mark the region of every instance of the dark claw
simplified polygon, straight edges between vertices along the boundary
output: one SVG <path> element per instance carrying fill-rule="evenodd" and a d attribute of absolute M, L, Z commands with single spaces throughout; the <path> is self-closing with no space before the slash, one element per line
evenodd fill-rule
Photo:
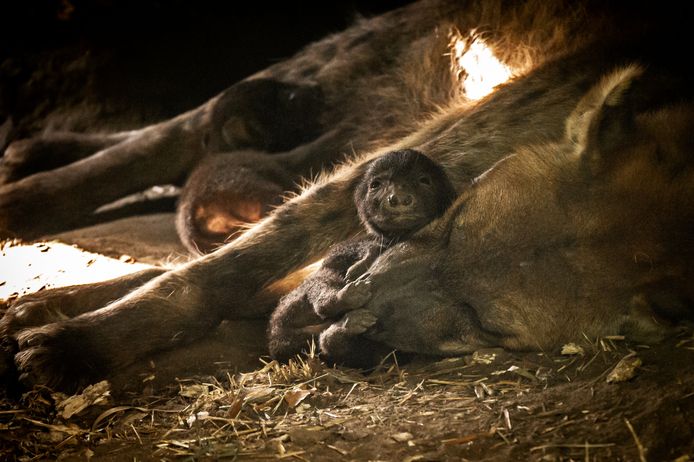
<path fill-rule="evenodd" d="M 341 304 L 348 309 L 355 309 L 363 307 L 372 297 L 370 281 L 361 279 L 349 283 L 339 291 L 338 298 Z"/>

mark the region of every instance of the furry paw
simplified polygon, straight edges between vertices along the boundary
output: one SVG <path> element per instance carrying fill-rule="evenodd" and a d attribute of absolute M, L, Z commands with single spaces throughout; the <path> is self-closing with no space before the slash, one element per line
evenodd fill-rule
<path fill-rule="evenodd" d="M 374 262 L 381 254 L 383 249 L 380 245 L 372 245 L 361 259 L 352 265 L 347 271 L 345 277 L 345 281 L 351 282 L 368 277 L 368 270 Z"/>
<path fill-rule="evenodd" d="M 58 323 L 35 328 L 25 329 L 17 334 L 18 353 L 14 356 L 20 382 L 27 386 L 40 385 L 63 391 L 72 391 L 93 381 L 101 375 L 104 364 L 99 362 L 97 358 L 92 358 L 91 349 L 80 343 L 83 339 L 78 333 L 63 329 Z"/>
<path fill-rule="evenodd" d="M 13 358 L 19 349 L 17 338 L 20 332 L 25 331 L 29 328 L 46 325 L 65 320 L 69 317 L 63 313 L 63 309 L 68 309 L 70 302 L 78 302 L 82 300 L 71 298 L 75 292 L 75 288 L 68 287 L 49 290 L 23 296 L 12 303 L 0 321 L 0 376 L 8 374 L 14 371 Z"/>
<path fill-rule="evenodd" d="M 13 338 L 20 331 L 29 327 L 33 327 L 51 323 L 62 320 L 67 318 L 55 308 L 51 298 L 43 298 L 30 295 L 22 298 L 9 307 L 6 313 L 0 321 L 0 338 Z"/>
<path fill-rule="evenodd" d="M 25 314 L 34 311 L 31 307 L 31 302 L 28 306 L 21 303 L 15 303 L 7 310 L 5 314 L 0 320 L 0 376 L 4 376 L 14 371 L 13 358 L 18 350 L 16 338 L 17 333 L 28 326 Z M 27 306 L 30 309 L 26 310 Z"/>

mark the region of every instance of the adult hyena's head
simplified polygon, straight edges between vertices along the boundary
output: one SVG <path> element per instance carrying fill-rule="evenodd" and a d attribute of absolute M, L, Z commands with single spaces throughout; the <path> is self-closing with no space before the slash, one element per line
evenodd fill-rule
<path fill-rule="evenodd" d="M 507 348 L 550 348 L 582 335 L 625 334 L 641 341 L 655 341 L 665 333 L 672 321 L 694 316 L 694 105 L 684 103 L 637 114 L 633 108 L 641 96 L 635 85 L 644 78 L 642 68 L 629 65 L 608 75 L 583 98 L 567 122 L 566 138 L 560 143 L 522 148 L 479 178 L 475 185 L 460 198 L 451 214 L 452 230 L 446 274 L 451 274 L 446 286 L 477 313 L 483 328 L 502 335 Z"/>

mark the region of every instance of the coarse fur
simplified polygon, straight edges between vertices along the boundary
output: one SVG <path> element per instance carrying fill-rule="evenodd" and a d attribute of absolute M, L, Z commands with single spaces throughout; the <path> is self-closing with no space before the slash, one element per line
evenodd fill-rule
<path fill-rule="evenodd" d="M 423 154 L 413 150 L 402 150 L 388 153 L 371 161 L 354 191 L 354 203 L 361 221 L 367 232 L 367 237 L 356 237 L 332 247 L 323 261 L 319 270 L 306 279 L 299 287 L 283 297 L 271 316 L 268 330 L 269 350 L 274 359 L 286 360 L 308 349 L 311 339 L 317 340 L 320 352 L 332 362 L 357 366 L 369 365 L 390 351 L 389 347 L 356 336 L 373 327 L 377 319 L 353 314 L 340 321 L 345 312 L 360 308 L 369 298 L 368 286 L 358 280 L 381 253 L 392 244 L 403 241 L 433 220 L 441 216 L 454 200 L 455 192 L 442 169 Z M 340 325 L 330 326 L 338 320 Z"/>
<path fill-rule="evenodd" d="M 266 159 L 282 158 L 289 165 L 325 166 L 347 153 L 350 159 L 306 188 L 228 244 L 181 267 L 157 276 L 132 292 L 127 284 L 102 308 L 69 319 L 16 331 L 3 322 L 3 333 L 17 344 L 16 364 L 23 381 L 65 388 L 94 380 L 160 350 L 179 347 L 204 335 L 224 318 L 268 317 L 270 308 L 253 300 L 266 286 L 324 255 L 329 246 L 358 234 L 361 224 L 351 196 L 369 161 L 388 151 L 407 149 L 421 150 L 442 166 L 460 197 L 445 215 L 409 239 L 388 249 L 369 269 L 373 295 L 367 305 L 383 327 L 372 339 L 403 350 L 451 355 L 490 344 L 516 349 L 555 348 L 568 339 L 619 332 L 650 342 L 668 333 L 669 322 L 691 317 L 693 248 L 692 91 L 685 61 L 670 45 L 683 42 L 687 25 L 671 6 L 613 2 L 470 1 L 426 0 L 359 23 L 246 80 L 197 109 L 166 122 L 114 138 L 99 153 L 48 172 L 37 173 L 3 186 L 0 192 L 0 229 L 32 235 L 58 224 L 71 226 L 99 203 L 149 185 L 182 178 L 210 152 L 237 151 L 236 137 L 244 139 L 243 150 L 263 150 L 244 123 L 244 91 L 256 91 L 252 82 L 260 78 L 306 90 L 311 117 L 309 141 L 272 122 L 251 124 L 268 136 L 284 132 L 291 143 L 273 142 L 283 153 L 261 152 Z M 461 70 L 452 65 L 451 40 L 478 34 L 516 75 L 479 102 L 468 99 L 460 84 Z M 442 339 L 429 333 L 443 321 L 455 331 Z M 182 233 L 194 246 L 196 233 L 184 222 Z M 8 312 L 7 320 L 24 309 L 21 298 Z M 96 193 L 83 193 L 89 183 L 106 185 Z M 123 185 L 107 180 L 127 177 Z M 412 309 L 421 309 L 421 315 L 412 319 Z"/>
<path fill-rule="evenodd" d="M 550 350 L 585 335 L 591 338 L 620 334 L 635 341 L 653 344 L 672 332 L 679 320 L 692 319 L 692 268 L 686 257 L 692 251 L 691 240 L 685 237 L 693 228 L 694 172 L 689 165 L 693 144 L 687 132 L 694 126 L 694 107 L 679 104 L 637 116 L 625 109 L 636 96 L 630 89 L 644 72 L 639 66 L 627 66 L 607 75 L 584 98 L 568 120 L 566 138 L 555 143 L 532 145 L 520 148 L 477 179 L 472 187 L 463 193 L 443 220 L 407 245 L 390 248 L 368 271 L 372 298 L 364 308 L 378 314 L 379 322 L 391 328 L 368 337 L 406 351 L 452 354 L 470 352 L 488 343 L 514 350 Z M 431 316 L 433 325 L 460 322 L 459 338 L 445 340 L 438 345 L 426 334 L 419 340 L 411 335 L 422 324 L 401 313 L 432 306 L 423 311 Z M 451 304 L 459 307 L 458 315 L 436 313 Z M 411 283 L 402 284 L 403 275 L 409 275 Z"/>

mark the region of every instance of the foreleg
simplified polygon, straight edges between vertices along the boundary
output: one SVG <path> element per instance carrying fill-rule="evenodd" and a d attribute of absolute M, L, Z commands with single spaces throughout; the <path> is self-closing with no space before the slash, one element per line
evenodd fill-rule
<path fill-rule="evenodd" d="M 39 326 L 72 318 L 84 313 L 95 310 L 125 295 L 150 280 L 167 271 L 162 268 L 150 268 L 106 281 L 89 284 L 61 287 L 33 293 L 23 296 L 10 305 L 5 314 L 0 321 L 0 338 L 12 338 L 17 331 L 30 327 Z"/>
<path fill-rule="evenodd" d="M 151 268 L 114 279 L 97 283 L 57 288 L 23 296 L 11 304 L 0 321 L 0 377 L 12 368 L 12 357 L 17 351 L 17 334 L 23 329 L 40 326 L 66 320 L 97 309 L 121 297 L 155 277 L 165 272 L 164 268 Z"/>
<path fill-rule="evenodd" d="M 132 193 L 138 192 L 157 184 L 173 183 L 180 180 L 198 160 L 202 151 L 202 132 L 196 122 L 195 110 L 169 121 L 137 131 L 124 140 L 76 162 L 52 170 L 37 173 L 0 187 L 0 235 L 20 235 L 24 238 L 33 238 L 52 231 L 67 229 L 83 223 L 97 207 Z"/>

